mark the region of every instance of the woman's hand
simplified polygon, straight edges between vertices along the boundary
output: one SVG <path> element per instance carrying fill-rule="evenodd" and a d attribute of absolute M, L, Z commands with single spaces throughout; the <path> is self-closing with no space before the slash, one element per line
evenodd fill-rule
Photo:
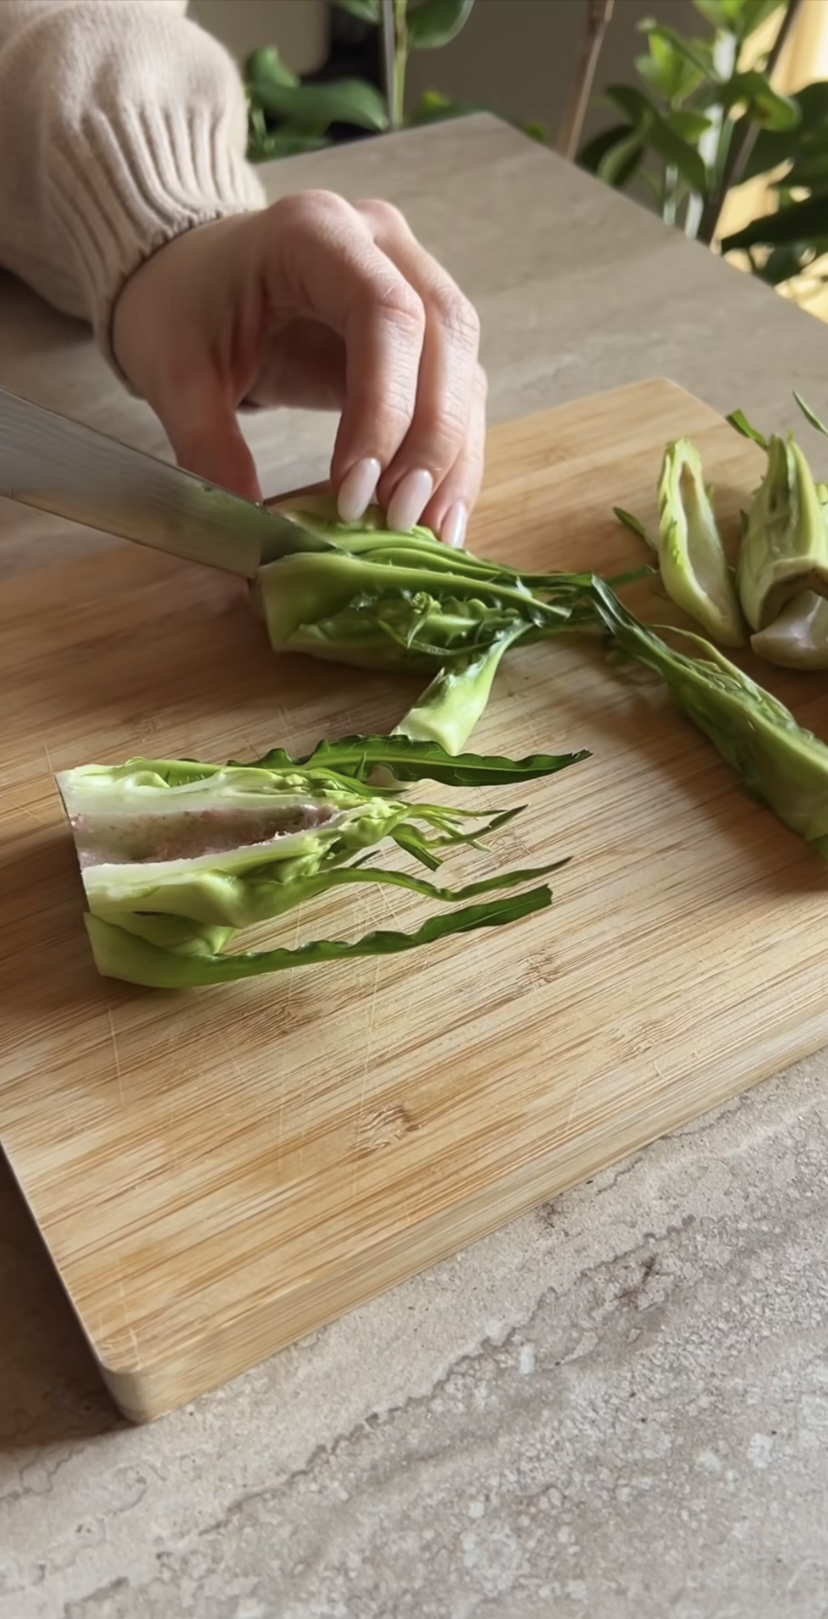
<path fill-rule="evenodd" d="M 468 516 L 481 486 L 484 456 L 486 381 L 478 360 L 479 324 L 475 311 L 445 271 L 420 245 L 397 210 L 383 202 L 348 203 L 333 194 L 310 191 L 283 199 L 261 212 L 242 214 L 193 229 L 158 250 L 129 278 L 114 309 L 114 356 L 131 384 L 157 413 L 180 465 L 255 501 L 263 498 L 254 463 L 235 417 L 240 403 L 335 410 L 341 413 L 330 473 L 342 519 L 356 520 L 375 497 L 386 511 L 389 525 L 404 531 L 422 520 L 451 545 L 463 545 Z"/>

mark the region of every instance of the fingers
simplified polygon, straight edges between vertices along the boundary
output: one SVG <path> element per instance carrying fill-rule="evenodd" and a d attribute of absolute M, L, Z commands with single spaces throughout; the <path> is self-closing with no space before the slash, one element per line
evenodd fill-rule
<path fill-rule="evenodd" d="M 160 398 L 155 407 L 164 426 L 179 467 L 255 502 L 261 501 L 262 494 L 254 459 L 239 428 L 233 402 L 223 399 L 215 375 L 206 377 L 197 405 L 188 388 L 186 397 L 180 394 Z"/>
<path fill-rule="evenodd" d="M 392 527 L 406 530 L 428 510 L 439 525 L 452 504 L 460 500 L 468 510 L 479 493 L 473 470 L 482 457 L 485 428 L 485 383 L 481 389 L 479 360 L 480 326 L 475 310 L 440 264 L 420 245 L 398 212 L 384 204 L 360 204 L 380 246 L 421 298 L 425 314 L 425 329 L 415 397 L 407 432 L 381 477 L 378 493 Z M 461 526 L 454 520 L 451 538 L 458 538 Z M 450 479 L 451 483 L 446 500 L 445 487 Z"/>
<path fill-rule="evenodd" d="M 487 382 L 482 368 L 478 367 L 474 381 L 471 406 L 464 443 L 459 455 L 423 511 L 421 520 L 441 537 L 446 545 L 458 548 L 464 547 L 469 518 L 481 490 L 485 466 Z"/>
<path fill-rule="evenodd" d="M 428 510 L 438 524 L 448 523 L 447 537 L 460 538 L 463 524 L 454 507 L 470 510 L 479 490 L 485 434 L 485 385 L 479 365 L 479 322 L 472 307 L 440 265 L 421 247 L 398 212 L 386 204 L 368 203 L 354 207 L 326 193 L 304 193 L 274 205 L 268 227 L 266 274 L 271 309 L 293 311 L 339 334 L 344 346 L 344 401 L 331 464 L 331 478 L 342 518 L 355 521 L 375 498 L 384 505 L 390 525 L 408 530 Z"/>

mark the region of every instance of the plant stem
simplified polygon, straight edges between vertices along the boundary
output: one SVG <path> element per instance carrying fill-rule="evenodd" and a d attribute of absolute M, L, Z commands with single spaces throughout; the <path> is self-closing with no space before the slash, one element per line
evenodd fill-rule
<path fill-rule="evenodd" d="M 735 129 L 721 175 L 703 209 L 697 232 L 697 239 L 710 247 L 716 232 L 720 217 L 729 192 L 740 183 L 760 128 L 758 121 L 751 121 L 744 115 Z M 803 0 L 789 0 L 776 38 L 763 71 L 769 83 L 798 16 Z"/>
<path fill-rule="evenodd" d="M 571 96 L 559 129 L 556 147 L 559 154 L 570 160 L 574 159 L 579 143 L 597 66 L 607 28 L 613 14 L 614 0 L 587 0 L 587 16 L 582 42 L 580 65 Z"/>
<path fill-rule="evenodd" d="M 384 46 L 390 125 L 392 130 L 402 129 L 405 119 L 405 91 L 408 50 L 407 9 L 407 0 L 383 0 L 383 20 Z"/>

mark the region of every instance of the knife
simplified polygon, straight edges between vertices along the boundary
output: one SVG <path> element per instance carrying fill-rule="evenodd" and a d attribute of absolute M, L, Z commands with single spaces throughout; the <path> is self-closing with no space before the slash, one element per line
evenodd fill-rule
<path fill-rule="evenodd" d="M 267 509 L 81 424 L 0 388 L 0 496 L 190 561 L 253 579 L 261 566 L 296 552 L 334 550 L 333 543 L 273 509 Z"/>

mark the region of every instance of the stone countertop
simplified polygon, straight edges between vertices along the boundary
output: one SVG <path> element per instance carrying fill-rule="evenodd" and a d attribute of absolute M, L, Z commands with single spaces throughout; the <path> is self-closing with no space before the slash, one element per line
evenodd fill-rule
<path fill-rule="evenodd" d="M 0 1612 L 5 1619 L 502 1619 L 826 1619 L 828 1606 L 828 1090 L 822 1053 L 282 1353 L 235 1382 L 147 1428 L 129 1428 L 114 1412 L 7 1169 L 0 1167 Z M 396 201 L 479 307 L 494 422 L 648 376 L 668 376 L 724 412 L 739 405 L 759 421 L 794 425 L 793 387 L 819 407 L 828 386 L 828 331 L 773 293 L 492 118 L 481 117 L 273 165 L 266 174 L 272 196 L 309 184 Z M 62 319 L 10 281 L 0 282 L 0 381 L 158 453 L 168 453 L 155 418 L 111 379 L 82 328 Z M 332 421 L 287 415 L 251 418 L 245 425 L 270 494 L 324 475 Z M 112 543 L 0 504 L 0 576 Z"/>

